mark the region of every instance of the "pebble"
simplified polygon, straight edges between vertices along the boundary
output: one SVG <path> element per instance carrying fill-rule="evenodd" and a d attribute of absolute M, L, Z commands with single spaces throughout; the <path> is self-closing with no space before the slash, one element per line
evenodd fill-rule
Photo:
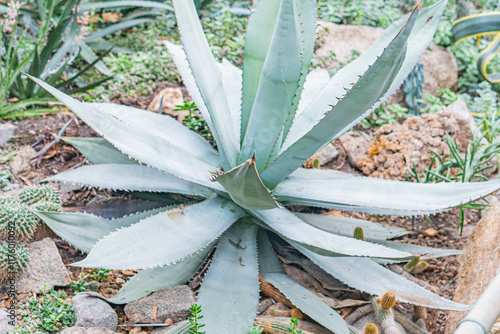
<path fill-rule="evenodd" d="M 438 231 L 432 228 L 431 228 L 424 230 L 424 234 L 429 237 L 435 237 L 438 233 Z"/>
<path fill-rule="evenodd" d="M 88 327 L 105 327 L 115 331 L 118 324 L 118 316 L 108 303 L 98 298 L 90 296 L 86 294 L 76 294 L 72 300 L 76 319 L 75 326 Z"/>

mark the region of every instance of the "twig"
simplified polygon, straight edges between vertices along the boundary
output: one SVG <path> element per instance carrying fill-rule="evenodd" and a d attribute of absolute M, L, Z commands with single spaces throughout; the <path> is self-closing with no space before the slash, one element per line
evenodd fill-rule
<path fill-rule="evenodd" d="M 362 317 L 372 312 L 374 307 L 370 304 L 368 304 L 358 308 L 344 319 L 345 320 L 347 324 L 351 325 L 356 321 Z"/>

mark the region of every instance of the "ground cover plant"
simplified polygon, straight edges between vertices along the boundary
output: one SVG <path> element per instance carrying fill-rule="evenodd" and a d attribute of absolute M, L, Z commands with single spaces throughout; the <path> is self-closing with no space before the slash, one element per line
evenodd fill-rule
<path fill-rule="evenodd" d="M 366 117 L 400 86 L 430 42 L 447 1 L 442 1 L 428 8 L 417 8 L 410 14 L 391 25 L 366 53 L 340 70 L 331 78 L 317 72 L 308 73 L 313 51 L 316 23 L 315 2 L 306 0 L 256 1 L 247 29 L 243 72 L 227 61 L 216 62 L 206 41 L 193 2 L 176 0 L 174 4 L 184 48 L 166 42 L 186 86 L 211 130 L 217 146 L 217 151 L 204 139 L 167 116 L 120 105 L 81 103 L 38 79 L 31 78 L 56 97 L 104 137 L 68 139 L 94 164 L 56 175 L 50 179 L 104 188 L 153 193 L 160 199 L 164 193 L 182 194 L 189 199 L 172 206 L 111 220 L 87 214 L 48 213 L 39 211 L 38 215 L 60 236 L 89 256 L 75 265 L 94 268 L 141 269 L 109 302 L 121 304 L 140 298 L 156 290 L 184 283 L 195 273 L 217 243 L 216 251 L 199 293 L 199 304 L 203 307 L 205 332 L 244 333 L 255 319 L 259 293 L 258 274 L 282 291 L 290 301 L 322 325 L 337 333 L 348 333 L 349 329 L 340 316 L 315 295 L 285 275 L 267 237 L 281 238 L 342 282 L 359 290 L 378 296 L 392 289 L 400 301 L 438 309 L 466 310 L 468 306 L 448 301 L 393 273 L 381 265 L 410 259 L 417 253 L 432 257 L 454 254 L 458 252 L 391 242 L 387 240 L 404 234 L 403 230 L 352 218 L 292 213 L 294 204 L 390 215 L 419 215 L 440 212 L 486 195 L 500 187 L 499 182 L 419 184 L 361 177 L 330 170 L 304 170 L 299 167 L 315 152 Z M 353 230 L 362 225 L 366 241 L 353 238 Z"/>

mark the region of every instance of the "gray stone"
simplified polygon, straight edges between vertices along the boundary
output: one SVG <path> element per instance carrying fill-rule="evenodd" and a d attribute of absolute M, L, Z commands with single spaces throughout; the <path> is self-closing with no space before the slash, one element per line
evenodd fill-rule
<path fill-rule="evenodd" d="M 344 134 L 338 138 L 346 151 L 347 157 L 349 162 L 352 166 L 356 166 L 357 163 L 363 159 L 366 159 L 368 156 L 369 141 L 363 137 L 359 136 L 360 137 L 355 137 L 348 134 Z"/>
<path fill-rule="evenodd" d="M 72 301 L 76 319 L 75 326 L 86 327 L 105 327 L 112 330 L 116 330 L 118 323 L 118 317 L 116 313 L 108 303 L 98 298 L 90 296 L 86 294 L 77 294 L 72 299 Z"/>
<path fill-rule="evenodd" d="M 172 321 L 177 322 L 186 319 L 189 315 L 189 310 L 192 304 L 196 303 L 196 300 L 192 291 L 188 286 L 183 285 L 172 288 L 158 291 L 146 297 L 128 304 L 124 308 L 125 313 L 130 322 L 135 323 L 164 323 L 166 319 L 170 318 Z M 157 306 L 156 319 L 153 319 L 153 308 Z"/>
<path fill-rule="evenodd" d="M 319 160 L 320 166 L 322 166 L 337 158 L 339 156 L 339 152 L 338 151 L 333 144 L 330 143 L 323 148 L 317 153 L 316 152 L 316 156 Z"/>
<path fill-rule="evenodd" d="M 3 145 L 7 143 L 10 138 L 14 136 L 17 132 L 19 128 L 15 125 L 8 123 L 3 123 L 5 124 L 0 124 L 0 145 Z"/>
<path fill-rule="evenodd" d="M 40 288 L 43 288 L 45 282 L 47 285 L 47 290 L 55 286 L 69 286 L 71 281 L 65 266 L 62 261 L 61 257 L 53 240 L 49 238 L 44 239 L 30 244 L 27 247 L 30 257 L 28 265 L 19 276 L 17 279 L 16 286 L 19 292 L 25 292 L 34 291 L 38 293 Z"/>
<path fill-rule="evenodd" d="M 113 334 L 117 332 L 113 331 L 108 328 L 104 327 L 90 327 L 92 328 L 84 327 L 69 327 L 60 332 L 60 334 Z"/>
<path fill-rule="evenodd" d="M 11 172 L 15 175 L 28 173 L 33 170 L 33 168 L 30 163 L 31 157 L 37 152 L 30 146 L 25 146 L 20 149 L 15 157 L 11 160 L 10 164 L 10 168 Z"/>
<path fill-rule="evenodd" d="M 14 330 L 15 327 L 8 323 L 13 321 L 13 319 L 11 319 L 11 315 L 7 312 L 2 309 L 0 309 L 0 334 L 2 334 L 8 331 L 13 330 Z M 16 320 L 15 316 L 14 319 L 15 320 Z"/>

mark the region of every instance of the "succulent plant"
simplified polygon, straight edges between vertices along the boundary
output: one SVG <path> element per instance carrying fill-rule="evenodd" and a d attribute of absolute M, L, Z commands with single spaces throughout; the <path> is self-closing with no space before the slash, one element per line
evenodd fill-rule
<path fill-rule="evenodd" d="M 373 323 L 368 323 L 364 328 L 364 334 L 378 334 L 379 332 L 378 327 Z"/>
<path fill-rule="evenodd" d="M 360 240 L 365 241 L 365 237 L 363 228 L 358 226 L 354 229 L 353 238 L 356 239 Z"/>
<path fill-rule="evenodd" d="M 0 278 L 5 279 L 16 275 L 24 269 L 27 265 L 29 261 L 29 255 L 27 250 L 23 245 L 14 243 L 10 243 L 5 241 L 0 247 Z"/>
<path fill-rule="evenodd" d="M 27 206 L 18 202 L 10 202 L 12 203 L 0 205 L 0 233 L 6 238 L 10 232 L 13 236 L 15 241 L 20 242 L 28 240 L 33 234 L 42 220 Z"/>
<path fill-rule="evenodd" d="M 362 120 L 398 88 L 413 68 L 431 40 L 447 1 L 443 0 L 428 8 L 417 7 L 413 12 L 392 24 L 365 53 L 330 77 L 327 71 L 317 70 L 308 73 L 315 41 L 316 19 L 314 0 L 256 0 L 247 30 L 243 71 L 226 61 L 218 64 L 211 53 L 192 1 L 173 0 L 184 48 L 166 42 L 186 86 L 214 135 L 217 151 L 204 139 L 167 116 L 121 105 L 79 102 L 38 79 L 31 78 L 57 98 L 104 138 L 68 138 L 68 142 L 77 147 L 93 164 L 59 174 L 47 179 L 103 188 L 147 193 L 160 202 L 168 194 L 181 194 L 174 205 L 111 220 L 84 213 L 37 213 L 54 232 L 88 255 L 78 266 L 113 269 L 142 269 L 109 302 L 122 304 L 141 298 L 154 291 L 186 283 L 218 245 L 199 292 L 207 333 L 241 333 L 253 324 L 259 300 L 259 274 L 282 293 L 295 306 L 325 327 L 339 334 L 348 334 L 348 327 L 341 317 L 313 293 L 286 276 L 268 237 L 282 239 L 345 284 L 373 295 L 381 295 L 389 290 L 396 292 L 400 301 L 437 309 L 467 310 L 469 306 L 446 300 L 388 270 L 383 264 L 408 261 L 417 253 L 431 257 L 460 253 L 394 242 L 387 240 L 405 234 L 404 230 L 358 219 L 292 212 L 290 205 L 302 205 L 389 215 L 420 215 L 440 212 L 484 196 L 500 188 L 500 180 L 474 183 L 421 184 L 356 176 L 332 170 L 299 168 L 303 163 L 324 146 Z M 364 228 L 366 242 L 352 238 L 355 226 Z"/>
<path fill-rule="evenodd" d="M 31 205 L 36 204 L 42 202 L 48 202 L 53 203 L 59 205 L 60 203 L 60 197 L 58 192 L 53 188 L 49 186 L 45 185 L 34 185 L 36 186 L 31 186 L 23 188 L 18 196 L 20 202 L 27 205 Z"/>
<path fill-rule="evenodd" d="M 396 302 L 396 296 L 394 292 L 390 291 L 387 291 L 379 300 L 381 308 L 385 311 L 386 311 L 393 308 L 395 306 Z"/>

